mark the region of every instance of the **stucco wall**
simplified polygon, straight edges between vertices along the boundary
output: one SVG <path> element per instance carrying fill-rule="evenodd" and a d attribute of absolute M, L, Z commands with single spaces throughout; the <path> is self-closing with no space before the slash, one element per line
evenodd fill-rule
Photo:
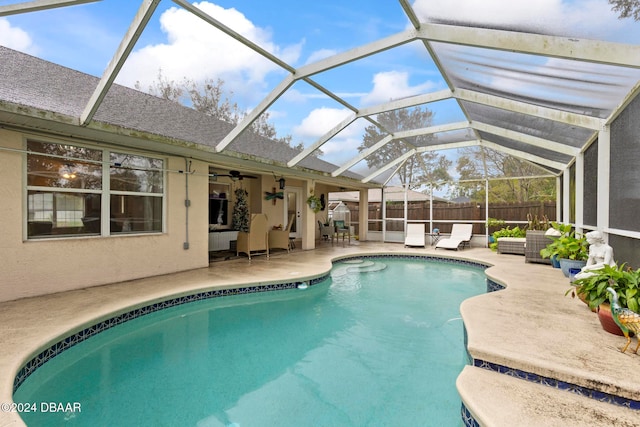
<path fill-rule="evenodd" d="M 80 237 L 23 241 L 24 168 L 25 154 L 4 150 L 0 151 L 0 255 L 0 301 L 4 301 L 168 273 L 208 266 L 208 179 L 205 174 L 189 176 L 189 196 L 191 203 L 189 210 L 189 250 L 182 249 L 186 239 L 185 174 L 167 173 L 166 184 L 166 233 L 149 235 L 136 235 L 101 237 Z M 17 132 L 0 130 L 0 147 L 20 150 L 24 148 L 25 137 Z M 172 170 L 185 170 L 185 161 L 181 158 L 167 158 L 166 168 Z M 208 166 L 204 163 L 194 161 L 191 168 L 197 171 L 206 171 Z"/>

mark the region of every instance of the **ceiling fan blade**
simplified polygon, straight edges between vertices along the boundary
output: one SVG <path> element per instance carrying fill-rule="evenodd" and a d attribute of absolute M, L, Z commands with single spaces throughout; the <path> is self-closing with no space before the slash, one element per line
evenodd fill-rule
<path fill-rule="evenodd" d="M 230 172 L 229 170 L 229 174 L 215 174 L 216 176 L 221 177 L 229 177 L 234 180 L 242 180 L 243 178 L 256 179 L 259 177 L 255 176 L 242 174 L 240 171 L 235 170 L 231 170 Z"/>

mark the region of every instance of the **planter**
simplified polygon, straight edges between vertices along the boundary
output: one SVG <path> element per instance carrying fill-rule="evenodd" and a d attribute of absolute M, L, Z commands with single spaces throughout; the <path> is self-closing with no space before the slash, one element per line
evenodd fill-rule
<path fill-rule="evenodd" d="M 604 330 L 610 333 L 617 335 L 624 336 L 623 332 L 613 319 L 609 303 L 602 303 L 598 308 L 597 312 L 599 320 Z"/>
<path fill-rule="evenodd" d="M 572 284 L 575 279 L 575 275 L 576 275 L 581 272 L 581 269 L 579 268 L 569 268 L 569 278 Z"/>
<path fill-rule="evenodd" d="M 565 277 L 569 278 L 570 274 L 569 269 L 574 268 L 580 269 L 584 267 L 586 265 L 586 261 L 582 260 L 574 260 L 562 258 L 560 260 L 559 258 L 560 267 Z"/>
<path fill-rule="evenodd" d="M 508 237 L 501 237 L 496 240 L 498 240 L 497 252 L 501 254 L 513 254 L 524 255 L 525 253 L 526 238 Z"/>
<path fill-rule="evenodd" d="M 589 307 L 589 304 L 587 299 L 587 295 L 586 295 L 582 293 L 577 293 L 578 298 L 586 305 L 589 310 L 595 313 L 596 311 L 597 313 L 597 309 L 593 309 Z"/>
<path fill-rule="evenodd" d="M 544 249 L 550 243 L 549 239 L 545 237 L 545 231 L 535 230 L 527 230 L 526 234 L 525 255 L 525 262 L 541 263 L 546 264 L 551 264 L 551 260 L 542 257 L 540 254 L 540 250 Z"/>
<path fill-rule="evenodd" d="M 560 268 L 560 264 L 558 259 L 557 256 L 558 255 L 555 255 L 551 256 L 550 260 L 553 267 L 554 268 Z"/>

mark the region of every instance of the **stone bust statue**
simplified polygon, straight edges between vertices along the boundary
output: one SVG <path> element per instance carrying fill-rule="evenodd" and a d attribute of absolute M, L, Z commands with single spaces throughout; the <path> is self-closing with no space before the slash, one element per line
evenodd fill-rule
<path fill-rule="evenodd" d="M 585 235 L 588 243 L 589 243 L 589 254 L 586 265 L 582 269 L 575 277 L 577 279 L 589 277 L 593 275 L 593 271 L 603 268 L 604 265 L 614 266 L 615 262 L 613 258 L 613 248 L 606 243 L 601 232 L 596 230 L 590 232 Z"/>

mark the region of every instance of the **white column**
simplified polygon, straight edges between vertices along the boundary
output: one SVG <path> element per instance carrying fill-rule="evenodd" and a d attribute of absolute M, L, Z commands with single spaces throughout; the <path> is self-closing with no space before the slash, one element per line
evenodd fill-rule
<path fill-rule="evenodd" d="M 304 181 L 303 188 L 303 197 L 302 220 L 303 225 L 302 236 L 302 250 L 308 250 L 315 249 L 315 229 L 316 225 L 315 214 L 306 202 L 306 200 L 311 193 L 311 190 L 315 190 L 315 181 Z"/>
<path fill-rule="evenodd" d="M 576 182 L 575 193 L 575 207 L 576 211 L 575 216 L 575 222 L 577 231 L 581 232 L 584 224 L 584 153 L 580 152 L 576 157 L 576 174 L 575 178 Z"/>
<path fill-rule="evenodd" d="M 429 224 L 429 233 L 433 233 L 433 190 L 434 184 L 432 183 L 430 184 L 429 201 L 429 215 L 430 219 Z"/>
<path fill-rule="evenodd" d="M 570 168 L 565 168 L 563 175 L 563 201 L 562 199 L 563 207 L 563 217 L 562 222 L 566 223 L 570 223 Z"/>
<path fill-rule="evenodd" d="M 485 223 L 485 247 L 488 247 L 489 243 L 489 228 L 490 227 L 486 226 L 489 216 L 488 210 L 489 208 L 489 180 L 485 178 L 485 219 L 484 217 Z"/>
<path fill-rule="evenodd" d="M 597 198 L 597 228 L 600 230 L 607 230 L 609 227 L 609 212 L 610 176 L 610 127 L 607 126 L 599 132 L 598 139 L 598 163 Z"/>
<path fill-rule="evenodd" d="M 382 242 L 386 242 L 386 197 L 385 190 L 384 186 L 381 190 L 381 198 L 382 220 Z"/>
<path fill-rule="evenodd" d="M 562 180 L 560 176 L 559 176 L 557 177 L 556 178 L 556 217 L 558 222 L 563 222 L 562 216 L 563 206 L 563 198 L 559 198 L 562 193 L 563 188 L 561 184 L 562 184 Z"/>
<path fill-rule="evenodd" d="M 358 235 L 359 241 L 367 241 L 368 229 L 368 189 L 360 189 L 359 198 L 359 216 L 358 220 L 359 224 L 359 230 Z"/>
<path fill-rule="evenodd" d="M 403 227 L 404 231 L 403 235 L 406 239 L 408 219 L 408 184 L 404 184 L 406 185 L 403 185 L 403 208 L 404 222 L 403 220 L 404 225 Z"/>

